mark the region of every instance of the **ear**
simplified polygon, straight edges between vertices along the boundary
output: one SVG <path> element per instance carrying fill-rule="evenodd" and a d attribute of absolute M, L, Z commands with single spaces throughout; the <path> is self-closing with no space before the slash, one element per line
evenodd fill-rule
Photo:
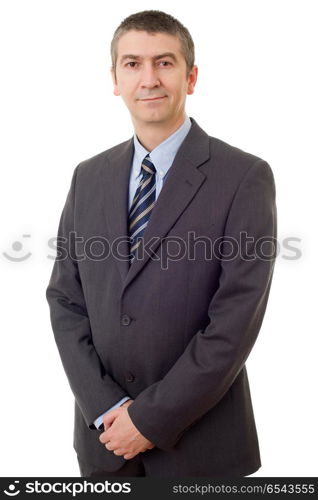
<path fill-rule="evenodd" d="M 120 96 L 120 92 L 118 86 L 115 72 L 112 66 L 111 69 L 110 69 L 113 82 L 113 91 L 114 95 L 119 96 Z"/>
<path fill-rule="evenodd" d="M 187 94 L 190 95 L 194 93 L 194 88 L 197 80 L 198 74 L 198 67 L 195 65 L 194 65 L 188 77 L 188 83 Z"/>

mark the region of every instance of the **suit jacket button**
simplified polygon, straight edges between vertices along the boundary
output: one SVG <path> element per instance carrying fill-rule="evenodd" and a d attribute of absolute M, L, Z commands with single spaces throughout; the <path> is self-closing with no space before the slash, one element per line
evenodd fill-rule
<path fill-rule="evenodd" d="M 135 380 L 135 376 L 131 373 L 129 373 L 126 378 L 126 381 L 129 382 L 133 382 Z"/>
<path fill-rule="evenodd" d="M 124 314 L 121 319 L 121 321 L 122 325 L 127 326 L 130 324 L 131 320 L 131 318 L 126 314 Z"/>

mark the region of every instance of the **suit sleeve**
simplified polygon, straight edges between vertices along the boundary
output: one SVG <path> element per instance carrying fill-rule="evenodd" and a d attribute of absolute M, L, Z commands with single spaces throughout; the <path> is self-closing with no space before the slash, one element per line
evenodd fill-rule
<path fill-rule="evenodd" d="M 142 391 L 128 408 L 128 412 L 134 424 L 143 435 L 159 448 L 168 450 L 174 446 L 185 431 L 197 420 L 216 405 L 228 390 L 243 367 L 259 333 L 268 300 L 277 248 L 276 243 L 276 218 L 275 185 L 271 168 L 264 160 L 257 160 L 249 169 L 241 181 L 233 198 L 226 220 L 223 242 L 230 238 L 240 242 L 240 234 L 246 232 L 248 237 L 253 237 L 253 241 L 248 244 L 245 256 L 244 245 L 233 259 L 222 259 L 219 286 L 208 307 L 209 322 L 206 328 L 196 332 L 180 357 L 163 378 Z"/>
<path fill-rule="evenodd" d="M 49 283 L 45 293 L 49 305 L 51 324 L 61 360 L 69 382 L 71 389 L 78 404 L 88 427 L 97 430 L 93 421 L 107 409 L 128 394 L 107 374 L 95 349 L 92 338 L 89 318 L 84 297 L 75 251 L 70 234 L 74 229 L 74 208 L 75 202 L 76 180 L 79 164 L 74 171 L 69 192 L 60 219 L 58 230 L 57 253 Z"/>

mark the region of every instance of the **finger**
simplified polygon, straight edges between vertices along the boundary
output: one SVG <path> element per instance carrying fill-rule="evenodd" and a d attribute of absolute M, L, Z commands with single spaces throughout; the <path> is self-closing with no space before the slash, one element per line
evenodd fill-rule
<path fill-rule="evenodd" d="M 120 456 L 124 455 L 125 451 L 124 449 L 117 449 L 113 450 L 113 453 L 118 456 Z"/>
<path fill-rule="evenodd" d="M 149 445 L 144 446 L 144 448 L 140 450 L 140 452 L 144 452 L 148 450 L 149 449 L 155 448 L 154 447 L 153 443 L 152 445 L 147 446 Z"/>
<path fill-rule="evenodd" d="M 149 449 L 151 448 L 147 447 L 141 450 L 139 451 L 143 453 L 145 452 Z"/>
<path fill-rule="evenodd" d="M 116 415 L 109 417 L 107 420 L 103 421 L 104 427 L 104 429 L 105 433 L 109 429 L 116 419 L 118 415 Z"/>
<path fill-rule="evenodd" d="M 120 412 L 116 409 L 111 411 L 105 415 L 104 414 L 103 420 L 104 426 L 108 426 L 108 428 L 119 414 Z"/>
<path fill-rule="evenodd" d="M 102 432 L 98 437 L 99 441 L 104 444 L 105 440 L 105 432 Z"/>
<path fill-rule="evenodd" d="M 108 423 L 104 422 L 103 421 L 104 427 L 104 431 L 106 432 L 111 426 L 115 420 L 114 418 L 113 420 Z"/>
<path fill-rule="evenodd" d="M 110 451 L 112 451 L 116 449 L 117 447 L 118 449 L 118 444 L 115 445 L 109 441 L 105 443 L 106 450 L 107 448 Z"/>
<path fill-rule="evenodd" d="M 99 441 L 104 444 L 108 443 L 109 441 L 110 443 L 110 437 L 108 432 L 102 432 L 99 436 Z"/>

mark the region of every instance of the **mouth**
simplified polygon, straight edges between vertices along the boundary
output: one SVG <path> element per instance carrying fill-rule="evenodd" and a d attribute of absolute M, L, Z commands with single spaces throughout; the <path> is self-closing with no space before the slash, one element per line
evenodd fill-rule
<path fill-rule="evenodd" d="M 156 101 L 164 99 L 167 96 L 160 96 L 162 97 L 157 97 L 144 99 L 140 99 L 141 101 L 146 102 Z"/>

